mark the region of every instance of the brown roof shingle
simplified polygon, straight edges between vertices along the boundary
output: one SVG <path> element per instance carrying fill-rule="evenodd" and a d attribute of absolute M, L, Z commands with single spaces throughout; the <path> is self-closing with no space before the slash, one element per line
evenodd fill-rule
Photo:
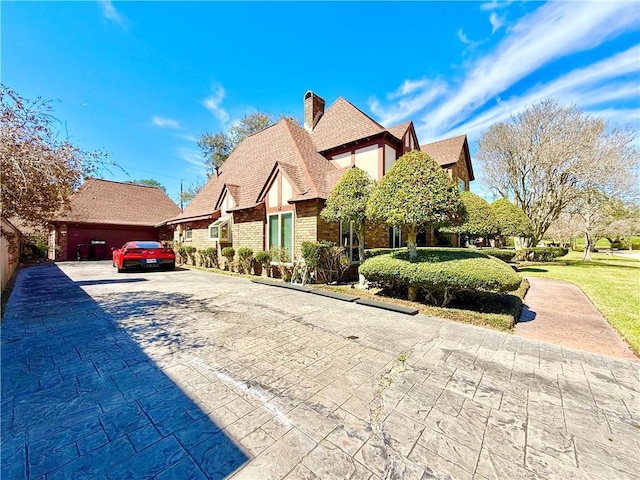
<path fill-rule="evenodd" d="M 439 164 L 442 166 L 453 164 L 457 162 L 461 154 L 466 138 L 466 134 L 454 137 L 420 146 L 421 151 L 425 152 Z"/>
<path fill-rule="evenodd" d="M 159 188 L 91 178 L 85 181 L 78 191 L 71 196 L 68 208 L 53 218 L 52 221 L 57 222 L 87 223 L 119 225 L 155 226 L 168 218 L 174 216 L 180 212 L 180 208 Z"/>
<path fill-rule="evenodd" d="M 317 152 L 308 132 L 286 119 L 282 119 L 275 124 L 243 140 L 219 169 L 219 174 L 212 177 L 185 209 L 183 213 L 171 219 L 171 223 L 181 220 L 210 215 L 215 211 L 216 203 L 226 182 L 237 185 L 232 195 L 237 204 L 234 210 L 255 206 L 266 182 L 277 164 L 293 182 L 293 187 L 300 193 L 295 199 L 324 198 L 327 194 L 324 179 L 324 172 L 336 169 L 331 163 Z"/>
<path fill-rule="evenodd" d="M 387 131 L 400 140 L 401 140 L 409 128 L 412 123 L 411 121 L 408 121 L 401 124 L 388 128 Z"/>
<path fill-rule="evenodd" d="M 310 134 L 318 152 L 322 152 L 361 139 L 381 133 L 387 130 L 382 126 L 349 102 L 341 97 L 339 97 L 322 116 Z"/>
<path fill-rule="evenodd" d="M 474 180 L 474 176 L 469 154 L 468 149 L 467 136 L 464 134 L 458 136 L 427 144 L 421 146 L 420 149 L 436 161 L 442 167 L 455 164 L 459 160 L 461 153 L 465 152 L 466 164 L 469 171 L 470 180 Z"/>

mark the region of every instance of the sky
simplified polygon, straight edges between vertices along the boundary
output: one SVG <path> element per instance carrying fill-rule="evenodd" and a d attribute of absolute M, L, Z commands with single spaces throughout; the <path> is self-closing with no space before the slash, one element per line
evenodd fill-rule
<path fill-rule="evenodd" d="M 104 151 L 120 167 L 102 171 L 103 178 L 120 181 L 155 178 L 176 201 L 181 187 L 206 181 L 205 168 L 196 140 L 204 132 L 225 131 L 243 116 L 258 111 L 303 118 L 303 95 L 310 89 L 326 100 L 328 108 L 340 95 L 386 127 L 412 119 L 421 144 L 466 133 L 473 159 L 480 136 L 493 123 L 506 120 L 542 99 L 553 98 L 617 125 L 633 127 L 640 145 L 640 2 L 469 2 L 136 2 L 0 2 L 2 83 L 25 98 L 51 100 L 61 134 L 83 149 Z M 480 179 L 471 188 L 487 197 Z M 474 161 L 475 177 L 481 177 L 481 165 Z"/>

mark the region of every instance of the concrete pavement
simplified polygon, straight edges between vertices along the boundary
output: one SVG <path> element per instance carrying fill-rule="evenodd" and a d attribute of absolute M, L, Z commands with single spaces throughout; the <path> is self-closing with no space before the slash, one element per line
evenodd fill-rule
<path fill-rule="evenodd" d="M 194 271 L 116 273 L 108 261 L 41 266 L 21 270 L 2 322 L 2 478 L 260 478 L 444 479 L 541 478 L 640 478 L 640 364 L 420 315 L 411 317 L 297 292 L 257 285 L 243 279 Z"/>

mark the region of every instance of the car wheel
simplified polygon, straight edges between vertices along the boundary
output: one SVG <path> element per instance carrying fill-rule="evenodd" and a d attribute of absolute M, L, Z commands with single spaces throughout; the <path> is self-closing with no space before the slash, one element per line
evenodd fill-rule
<path fill-rule="evenodd" d="M 175 261 L 168 264 L 167 265 L 167 270 L 174 270 L 176 265 L 175 266 L 175 262 Z"/>

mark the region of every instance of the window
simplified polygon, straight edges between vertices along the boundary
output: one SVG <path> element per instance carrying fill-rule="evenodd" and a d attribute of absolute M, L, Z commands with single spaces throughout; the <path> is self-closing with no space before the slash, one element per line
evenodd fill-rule
<path fill-rule="evenodd" d="M 464 180 L 460 178 L 458 178 L 458 188 L 460 192 L 461 192 L 465 191 L 466 188 L 466 184 Z"/>
<path fill-rule="evenodd" d="M 231 241 L 231 230 L 230 217 L 224 217 L 217 220 L 209 226 L 209 240 L 215 240 L 221 242 L 227 242 Z"/>
<path fill-rule="evenodd" d="M 193 232 L 191 227 L 186 227 L 185 234 L 185 241 L 191 241 Z"/>
<path fill-rule="evenodd" d="M 287 251 L 290 262 L 293 258 L 293 213 L 279 213 L 268 216 L 268 243 L 269 249 L 274 248 L 283 248 Z"/>
<path fill-rule="evenodd" d="M 398 248 L 402 247 L 402 233 L 400 227 L 389 227 L 389 248 Z"/>
<path fill-rule="evenodd" d="M 340 245 L 345 248 L 345 253 L 351 261 L 356 263 L 359 262 L 359 252 L 358 248 L 359 246 L 358 239 L 353 227 L 353 222 L 348 223 L 346 222 L 341 222 L 340 227 Z"/>

